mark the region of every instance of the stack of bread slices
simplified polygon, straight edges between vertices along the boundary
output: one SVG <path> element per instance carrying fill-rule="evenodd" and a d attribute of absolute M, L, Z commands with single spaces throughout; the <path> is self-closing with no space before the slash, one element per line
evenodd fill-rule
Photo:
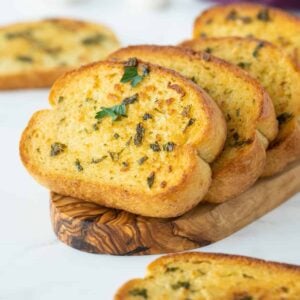
<path fill-rule="evenodd" d="M 120 49 L 112 53 L 118 44 L 111 31 L 93 25 L 63 20 L 44 21 L 40 27 L 32 23 L 25 32 L 23 26 L 2 29 L 0 48 L 10 45 L 12 50 L 0 63 L 0 88 L 37 87 L 49 85 L 61 73 L 78 65 L 106 57 L 103 61 L 86 65 L 62 75 L 53 85 L 49 97 L 51 109 L 35 112 L 21 138 L 20 151 L 22 162 L 34 178 L 53 192 L 148 217 L 171 218 L 183 215 L 201 202 L 221 203 L 236 197 L 246 191 L 261 177 L 274 176 L 300 157 L 300 130 L 299 125 L 300 103 L 300 22 L 298 18 L 276 9 L 250 4 L 235 4 L 213 7 L 198 17 L 195 23 L 194 38 L 183 42 L 177 46 L 138 45 Z M 162 258 L 150 266 L 147 278 L 130 281 L 117 292 L 115 299 L 169 299 L 218 300 L 299 299 L 299 268 L 240 257 L 193 253 Z M 50 38 L 60 26 L 60 41 L 55 48 L 46 46 L 42 38 L 46 32 Z M 27 53 L 19 53 L 21 45 L 27 45 Z M 81 38 L 73 33 L 78 30 Z"/>
<path fill-rule="evenodd" d="M 42 184 L 54 192 L 145 216 L 167 218 L 179 216 L 190 210 L 202 201 L 221 203 L 239 195 L 248 189 L 262 176 L 271 176 L 284 170 L 287 165 L 300 157 L 300 131 L 299 127 L 300 99 L 300 74 L 297 63 L 300 44 L 299 19 L 278 10 L 255 5 L 234 5 L 213 8 L 199 16 L 195 24 L 194 39 L 185 41 L 178 46 L 139 45 L 120 49 L 110 54 L 106 60 L 81 67 L 62 76 L 52 86 L 49 99 L 52 109 L 35 112 L 21 138 L 20 147 L 21 158 L 29 172 Z M 292 30 L 281 30 L 286 27 Z"/>

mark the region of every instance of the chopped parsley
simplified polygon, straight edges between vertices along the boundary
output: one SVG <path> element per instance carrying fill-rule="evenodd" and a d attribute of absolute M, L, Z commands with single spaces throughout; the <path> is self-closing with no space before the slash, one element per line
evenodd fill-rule
<path fill-rule="evenodd" d="M 147 178 L 147 183 L 149 188 L 151 189 L 154 183 L 155 178 L 155 174 L 156 173 L 152 172 L 151 173 Z"/>
<path fill-rule="evenodd" d="M 75 163 L 74 163 L 77 170 L 78 171 L 80 172 L 83 171 L 83 168 L 80 161 L 78 160 L 80 159 L 76 159 Z"/>
<path fill-rule="evenodd" d="M 129 291 L 129 295 L 134 296 L 139 296 L 145 298 L 143 299 L 148 299 L 148 295 L 147 290 L 143 288 L 144 289 L 135 288 L 137 289 L 132 289 L 134 290 Z"/>
<path fill-rule="evenodd" d="M 143 116 L 143 120 L 145 120 L 145 121 L 149 119 L 153 119 L 152 115 L 148 113 L 145 113 Z"/>
<path fill-rule="evenodd" d="M 142 157 L 137 161 L 139 165 L 141 165 L 146 161 L 148 160 L 148 156 L 144 156 Z"/>
<path fill-rule="evenodd" d="M 161 150 L 161 148 L 157 141 L 154 143 L 150 144 L 150 148 L 155 152 L 160 152 Z"/>
<path fill-rule="evenodd" d="M 269 14 L 269 10 L 267 9 L 262 9 L 262 10 L 258 12 L 257 17 L 257 19 L 264 22 L 268 22 L 271 21 L 270 15 Z"/>
<path fill-rule="evenodd" d="M 264 46 L 264 42 L 259 42 L 254 50 L 252 54 L 254 58 L 258 57 L 259 52 Z"/>
<path fill-rule="evenodd" d="M 21 56 L 17 56 L 16 59 L 21 62 L 28 63 L 33 63 L 33 61 L 34 61 L 32 57 L 23 55 L 19 55 Z"/>
<path fill-rule="evenodd" d="M 167 152 L 171 152 L 175 149 L 176 145 L 174 142 L 169 142 L 163 145 L 163 150 Z"/>
<path fill-rule="evenodd" d="M 179 281 L 175 284 L 171 285 L 172 289 L 177 290 L 181 288 L 188 289 L 190 288 L 190 283 L 187 281 Z"/>
<path fill-rule="evenodd" d="M 110 107 L 101 107 L 101 111 L 97 112 L 95 118 L 97 119 L 101 119 L 107 116 L 111 117 L 113 121 L 116 121 L 119 117 L 123 117 L 126 116 L 126 105 L 123 103 L 119 104 L 121 105 L 117 105 Z"/>
<path fill-rule="evenodd" d="M 134 137 L 134 143 L 136 146 L 140 146 L 142 143 L 145 132 L 145 128 L 144 128 L 142 123 L 138 123 L 138 125 L 136 127 L 136 133 Z"/>
<path fill-rule="evenodd" d="M 91 164 L 92 163 L 93 164 L 97 164 L 105 160 L 105 159 L 109 156 L 106 155 L 102 156 L 102 157 L 98 159 L 92 158 Z"/>
<path fill-rule="evenodd" d="M 101 111 L 98 111 L 95 116 L 96 119 L 101 119 L 107 116 L 111 117 L 113 121 L 115 121 L 121 117 L 126 117 L 126 106 L 130 104 L 132 104 L 136 102 L 138 98 L 138 94 L 136 94 L 134 95 L 124 99 L 121 104 L 110 107 L 101 107 Z"/>
<path fill-rule="evenodd" d="M 139 75 L 138 70 L 138 62 L 136 58 L 130 58 L 125 65 L 124 69 L 124 73 L 121 79 L 121 82 L 124 83 L 130 82 L 130 83 L 132 87 L 136 87 L 144 78 L 144 77 L 148 75 L 150 71 L 148 66 L 144 65 L 143 64 L 142 71 L 142 75 Z"/>
<path fill-rule="evenodd" d="M 54 143 L 51 146 L 50 156 L 56 156 L 64 152 L 67 147 L 66 145 L 58 142 Z"/>
<path fill-rule="evenodd" d="M 196 119 L 192 118 L 191 117 L 183 130 L 184 133 L 190 126 L 191 126 L 195 123 Z"/>
<path fill-rule="evenodd" d="M 87 46 L 98 45 L 104 40 L 106 39 L 106 36 L 102 34 L 98 33 L 99 34 L 96 34 L 92 36 L 87 37 L 81 40 L 81 42 L 82 44 Z"/>

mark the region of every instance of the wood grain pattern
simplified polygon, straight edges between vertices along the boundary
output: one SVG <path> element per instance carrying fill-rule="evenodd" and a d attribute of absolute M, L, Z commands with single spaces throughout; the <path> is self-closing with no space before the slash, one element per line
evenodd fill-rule
<path fill-rule="evenodd" d="M 262 216 L 284 202 L 300 190 L 300 161 L 291 165 L 283 172 L 276 176 L 258 181 L 252 188 L 238 197 L 221 204 L 201 204 L 183 216 L 171 219 L 162 219 L 142 217 L 123 211 L 103 207 L 74 198 L 51 193 L 51 219 L 54 230 L 60 240 L 73 248 L 92 253 L 103 253 L 117 255 L 138 255 L 177 252 L 204 246 L 226 237 Z"/>

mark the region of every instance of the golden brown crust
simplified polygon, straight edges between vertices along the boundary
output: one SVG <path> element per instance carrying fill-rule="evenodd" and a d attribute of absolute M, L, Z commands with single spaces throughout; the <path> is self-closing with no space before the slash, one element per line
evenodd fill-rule
<path fill-rule="evenodd" d="M 150 263 L 147 269 L 149 270 L 154 270 L 156 266 L 164 264 L 169 261 L 177 261 L 195 259 L 209 259 L 216 260 L 221 262 L 223 261 L 236 263 L 246 265 L 252 265 L 256 266 L 258 265 L 273 269 L 279 271 L 290 271 L 296 274 L 300 275 L 300 265 L 295 265 L 277 262 L 269 261 L 248 256 L 234 255 L 222 253 L 193 252 L 185 252 L 187 253 L 172 254 L 161 257 Z"/>
<path fill-rule="evenodd" d="M 72 65 L 52 67 L 43 67 L 43 64 L 30 69 L 25 69 L 21 72 L 12 73 L 8 70 L 7 74 L 0 74 L 0 90 L 23 89 L 50 87 L 57 78 L 67 72 L 80 65 Z M 89 28 L 95 32 L 100 31 L 105 32 L 117 46 L 119 43 L 114 33 L 107 27 L 101 24 L 92 23 L 68 18 L 54 18 L 52 19 L 46 19 L 34 22 L 26 22 L 11 24 L 0 28 L 0 33 L 7 31 L 21 30 L 24 27 L 38 27 L 45 22 L 52 22 L 65 27 L 70 31 L 76 32 L 82 28 Z M 89 63 L 92 61 L 87 58 L 82 60 L 80 64 Z M 114 46 L 111 51 L 117 49 Z"/>
<path fill-rule="evenodd" d="M 176 47 L 158 46 L 132 46 L 118 50 L 110 55 L 110 59 L 121 60 L 131 56 L 136 56 L 146 60 L 147 57 L 150 62 L 156 62 L 156 55 L 165 55 L 166 59 L 178 60 L 181 59 L 186 62 L 186 66 L 209 59 L 210 63 L 217 66 L 222 70 L 240 78 L 248 84 L 254 86 L 258 94 L 257 98 L 260 103 L 260 115 L 256 121 L 256 126 L 258 133 L 253 132 L 253 143 L 244 147 L 240 147 L 224 150 L 231 153 L 230 155 L 221 154 L 217 160 L 212 164 L 213 178 L 211 187 L 204 200 L 211 202 L 223 202 L 243 192 L 251 186 L 260 176 L 264 167 L 266 158 L 265 149 L 272 140 L 274 140 L 278 132 L 278 128 L 273 105 L 268 95 L 261 87 L 257 81 L 252 78 L 244 71 L 218 58 L 186 49 L 180 49 Z M 164 66 L 170 67 L 166 61 Z M 181 73 L 185 75 L 186 69 Z M 262 134 L 263 138 L 258 138 Z"/>
<path fill-rule="evenodd" d="M 169 264 L 175 265 L 185 262 L 201 261 L 206 262 L 213 262 L 216 264 L 226 264 L 228 268 L 227 271 L 230 272 L 231 270 L 230 266 L 249 267 L 257 269 L 257 272 L 264 271 L 266 277 L 268 273 L 275 273 L 279 276 L 285 276 L 290 278 L 294 277 L 295 283 L 300 277 L 300 266 L 264 260 L 251 257 L 218 253 L 189 252 L 163 256 L 150 263 L 147 268 L 147 275 L 145 279 L 137 278 L 129 281 L 119 288 L 114 298 L 116 300 L 122 300 L 129 299 L 128 294 L 133 288 L 142 287 L 145 280 L 151 276 L 159 276 L 164 267 Z M 162 292 L 160 299 L 171 299 L 171 295 L 167 293 L 163 294 Z M 249 285 L 249 290 L 254 293 L 255 289 Z M 221 290 L 227 287 L 218 286 L 219 287 L 214 287 Z M 235 299 L 251 299 L 253 298 L 242 298 L 238 297 Z M 190 278 L 184 278 L 188 281 Z M 225 298 L 229 300 L 233 298 Z M 238 280 L 235 284 L 238 285 Z M 166 279 L 166 285 L 168 284 Z M 272 299 L 268 297 L 267 299 Z M 213 281 L 212 277 L 211 281 Z"/>
<path fill-rule="evenodd" d="M 267 156 L 266 165 L 263 173 L 262 174 L 263 177 L 272 176 L 280 172 L 290 163 L 300 158 L 300 131 L 299 118 L 297 121 L 295 118 L 290 126 L 294 128 L 288 133 L 290 134 L 281 139 L 275 140 L 273 144 L 271 144 L 267 152 Z"/>
<path fill-rule="evenodd" d="M 63 74 L 72 68 L 56 68 L 58 69 L 48 70 L 27 72 L 22 74 L 18 74 L 3 76 L 0 75 L 0 90 L 24 89 L 39 88 L 45 88 L 51 86 L 56 79 Z"/>
<path fill-rule="evenodd" d="M 212 169 L 213 173 L 212 176 L 213 180 L 209 190 L 205 197 L 205 201 L 213 203 L 222 203 L 242 193 L 252 186 L 261 175 L 265 167 L 266 159 L 266 154 L 264 145 L 259 136 L 260 135 L 257 131 L 253 143 L 240 149 L 236 149 L 237 154 L 231 157 L 223 156 L 221 160 L 218 160 L 212 164 Z"/>
<path fill-rule="evenodd" d="M 206 162 L 197 155 L 202 146 L 206 149 L 206 142 L 205 137 L 200 139 L 196 145 L 186 145 L 178 149 L 178 155 L 184 155 L 187 165 L 182 174 L 180 181 L 175 184 L 166 188 L 162 192 L 151 194 L 146 194 L 141 191 L 127 189 L 119 185 L 107 185 L 100 182 L 75 177 L 60 173 L 50 173 L 33 160 L 32 153 L 26 152 L 26 146 L 29 141 L 32 131 L 43 114 L 48 112 L 47 110 L 38 112 L 33 116 L 23 134 L 20 143 L 20 153 L 22 161 L 29 172 L 36 180 L 54 192 L 98 203 L 105 206 L 117 208 L 141 215 L 157 217 L 174 217 L 180 215 L 189 210 L 196 205 L 202 200 L 208 189 L 211 181 L 211 173 L 210 168 Z M 221 143 L 215 144 L 210 143 L 209 148 L 218 147 L 217 154 L 222 147 L 225 139 L 226 126 L 224 119 L 220 111 L 211 99 L 196 85 L 175 72 L 154 65 L 150 65 L 151 71 L 159 74 L 162 78 L 167 77 L 175 79 L 188 89 L 193 90 L 203 102 L 201 102 L 211 124 L 206 127 L 205 136 L 215 135 L 223 132 L 224 136 L 220 139 Z M 50 94 L 50 103 L 55 107 L 56 93 L 65 88 L 71 80 L 75 80 L 79 77 L 88 72 L 96 70 L 99 65 L 108 67 L 112 66 L 123 67 L 121 63 L 103 62 L 92 64 L 70 72 L 66 74 L 55 83 Z"/>

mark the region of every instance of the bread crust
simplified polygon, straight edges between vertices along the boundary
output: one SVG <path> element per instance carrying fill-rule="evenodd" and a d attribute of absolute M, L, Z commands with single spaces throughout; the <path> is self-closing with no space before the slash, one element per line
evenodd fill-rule
<path fill-rule="evenodd" d="M 137 278 L 129 281 L 119 288 L 117 292 L 114 297 L 114 300 L 123 300 L 128 299 L 128 295 L 129 291 L 136 287 L 140 284 L 142 285 L 144 280 L 151 276 L 155 276 L 163 267 L 170 263 L 178 263 L 188 261 L 195 261 L 199 260 L 204 261 L 213 261 L 217 264 L 221 264 L 224 263 L 229 265 L 238 265 L 242 267 L 244 266 L 263 269 L 265 271 L 274 272 L 280 274 L 284 274 L 288 277 L 295 277 L 295 282 L 300 276 L 300 266 L 264 260 L 246 256 L 233 255 L 218 253 L 190 252 L 186 253 L 182 253 L 163 256 L 157 259 L 150 263 L 147 267 L 147 273 L 145 279 Z M 166 297 L 161 299 L 172 299 L 165 296 Z M 221 285 L 219 288 L 222 289 Z"/>
<path fill-rule="evenodd" d="M 294 119 L 291 125 L 292 129 L 289 134 L 282 139 L 275 140 L 268 149 L 267 154 L 266 166 L 262 174 L 262 177 L 272 176 L 284 170 L 285 167 L 290 163 L 300 158 L 300 130 L 299 119 Z"/>
<path fill-rule="evenodd" d="M 261 175 L 264 170 L 266 162 L 266 154 L 262 136 L 257 131 L 253 143 L 238 150 L 238 154 L 228 160 L 225 155 L 224 159 L 218 160 L 212 164 L 212 169 L 213 173 L 212 176 L 213 180 L 209 190 L 205 197 L 205 201 L 213 203 L 221 203 L 231 199 L 239 195 L 252 186 Z"/>
<path fill-rule="evenodd" d="M 31 132 L 35 127 L 39 119 L 48 110 L 40 111 L 34 114 L 22 135 L 20 143 L 20 155 L 23 163 L 29 172 L 37 181 L 51 190 L 62 195 L 71 196 L 100 204 L 106 206 L 125 210 L 137 214 L 146 216 L 167 218 L 181 215 L 195 206 L 202 200 L 210 185 L 211 181 L 211 171 L 209 166 L 199 155 L 199 149 L 204 148 L 206 153 L 206 146 L 219 148 L 212 150 L 218 153 L 222 148 L 225 140 L 226 126 L 223 116 L 212 100 L 195 84 L 175 72 L 158 66 L 150 65 L 150 68 L 162 76 L 171 76 L 181 82 L 187 88 L 193 89 L 203 100 L 204 109 L 207 113 L 208 117 L 211 122 L 207 127 L 204 136 L 216 136 L 216 132 L 220 137 L 220 131 L 225 134 L 213 146 L 210 140 L 209 145 L 203 136 L 196 146 L 187 144 L 179 149 L 187 159 L 188 166 L 183 173 L 180 180 L 176 185 L 165 188 L 162 193 L 148 194 L 141 191 L 126 189 L 117 184 L 113 185 L 107 185 L 94 181 L 81 179 L 63 174 L 53 174 L 46 171 L 41 166 L 36 164 L 30 155 L 26 150 L 26 145 L 29 141 Z M 123 66 L 122 64 L 109 62 L 99 62 L 82 67 L 78 70 L 74 70 L 66 74 L 55 83 L 50 94 L 49 101 L 52 106 L 55 106 L 56 94 L 66 84 L 76 76 L 80 76 L 84 73 L 96 70 L 99 65 L 108 66 Z"/>
<path fill-rule="evenodd" d="M 77 65 L 70 66 L 58 66 L 54 68 L 44 68 L 39 66 L 30 70 L 25 70 L 21 72 L 10 74 L 11 73 L 4 74 L 0 74 L 0 90 L 26 89 L 39 88 L 43 88 L 50 87 L 55 81 L 58 78 L 65 73 L 71 70 L 75 67 L 80 67 Z M 101 24 L 92 23 L 68 18 L 54 18 L 52 19 L 46 19 L 34 22 L 23 22 L 4 26 L 0 28 L 0 33 L 7 30 L 14 30 L 15 28 L 19 29 L 23 27 L 32 26 L 38 26 L 44 22 L 49 21 L 53 22 L 70 27 L 70 29 L 75 30 L 79 30 L 81 27 L 90 26 L 95 29 L 100 30 L 107 33 L 110 37 L 114 43 L 119 44 L 118 40 L 115 34 L 107 27 Z M 92 61 L 87 61 L 84 63 L 89 63 Z"/>
<path fill-rule="evenodd" d="M 209 60 L 220 68 L 222 68 L 231 72 L 256 88 L 258 92 L 261 100 L 260 105 L 260 114 L 256 122 L 258 132 L 253 132 L 253 143 L 244 147 L 236 148 L 234 156 L 227 160 L 220 155 L 216 161 L 212 163 L 213 181 L 208 193 L 205 197 L 206 202 L 220 203 L 238 195 L 250 187 L 260 176 L 264 168 L 266 158 L 265 149 L 272 140 L 274 140 L 278 132 L 278 128 L 273 105 L 268 95 L 258 82 L 249 76 L 242 70 L 220 59 L 209 55 Z M 144 59 L 143 52 L 150 57 L 149 61 L 155 62 L 155 54 L 160 55 L 164 52 L 167 57 L 172 57 L 174 60 L 179 59 L 184 59 L 187 65 L 196 60 L 200 60 L 207 59 L 207 55 L 203 53 L 197 52 L 187 49 L 180 49 L 176 47 L 143 45 L 138 46 L 130 46 L 126 48 L 120 49 L 110 55 L 109 59 L 116 60 L 121 60 L 131 56 L 136 56 Z M 152 61 L 150 55 L 154 55 Z"/>
<path fill-rule="evenodd" d="M 247 14 L 254 15 L 263 10 L 268 9 L 269 13 L 270 11 L 274 17 L 278 18 L 277 27 L 277 31 L 275 30 L 276 33 L 280 35 L 285 36 L 285 28 L 293 28 L 299 30 L 300 26 L 300 19 L 296 16 L 288 13 L 283 10 L 276 8 L 267 6 L 262 4 L 245 2 L 246 3 L 235 3 L 229 4 L 217 5 L 204 11 L 196 18 L 194 22 L 193 37 L 197 38 L 203 33 L 206 37 L 206 33 L 202 31 L 208 23 L 209 25 L 211 20 L 220 15 L 224 16 L 224 21 L 227 14 L 231 11 L 235 10 L 238 12 L 244 12 Z M 283 47 L 295 62 L 299 65 L 300 61 L 300 53 L 299 44 L 297 45 L 295 44 L 293 48 L 288 45 L 288 47 L 285 47 L 285 43 L 280 44 L 280 41 L 277 41 L 278 45 Z M 255 35 L 256 37 L 275 43 L 275 40 L 265 34 L 268 33 L 262 28 L 259 33 L 259 36 Z M 246 36 L 242 33 L 231 34 L 225 31 L 223 35 L 221 32 L 213 36 L 227 36 L 231 35 L 238 36 Z M 247 28 L 246 30 L 248 33 L 254 35 Z M 223 26 L 220 24 L 221 28 Z"/>
<path fill-rule="evenodd" d="M 21 74 L 17 74 L 2 76 L 0 74 L 0 90 L 26 89 L 37 88 L 45 88 L 50 86 L 54 83 L 57 78 L 66 72 L 71 70 L 71 68 L 56 68 L 58 69 L 46 70 L 38 70 Z"/>

